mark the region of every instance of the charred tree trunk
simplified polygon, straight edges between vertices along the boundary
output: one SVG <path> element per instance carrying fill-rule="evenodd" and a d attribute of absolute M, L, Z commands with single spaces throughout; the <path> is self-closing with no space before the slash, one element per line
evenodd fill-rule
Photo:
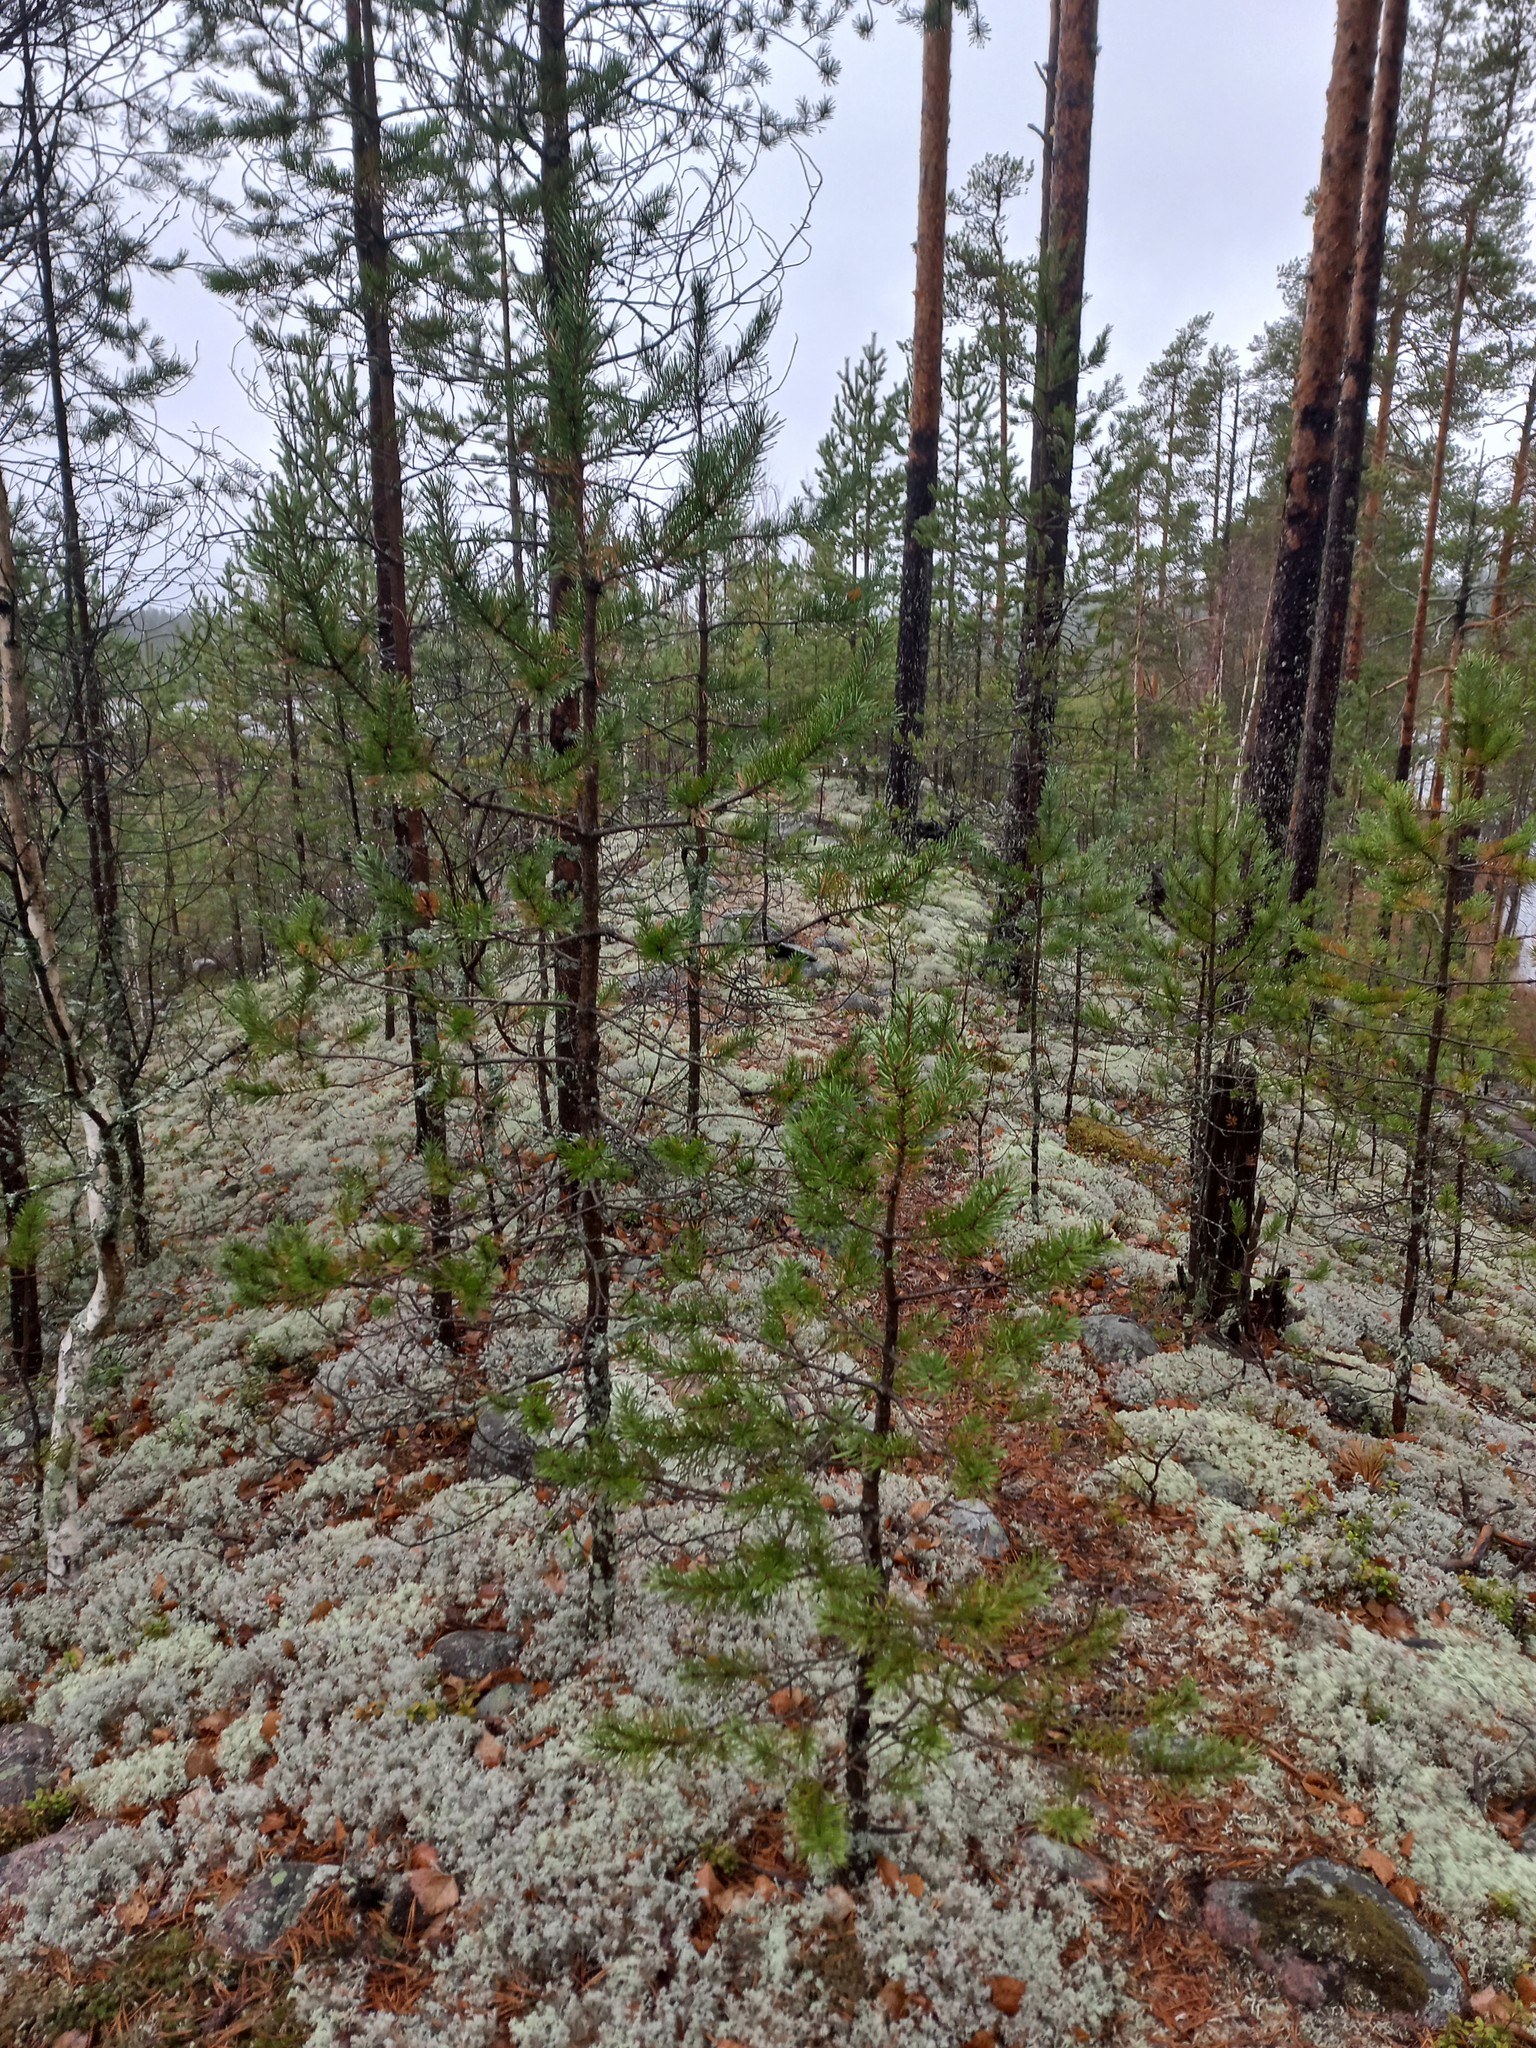
<path fill-rule="evenodd" d="M 1336 425 L 1325 542 L 1310 660 L 1303 733 L 1286 849 L 1291 868 L 1291 901 L 1300 903 L 1314 890 L 1318 879 L 1332 770 L 1334 733 L 1350 606 L 1370 380 L 1385 246 L 1410 0 L 1383 0 L 1373 99 Z"/>
<path fill-rule="evenodd" d="M 899 824 L 910 831 L 920 794 L 921 770 L 918 755 L 925 718 L 932 600 L 933 549 L 930 532 L 923 530 L 934 514 L 938 477 L 941 410 L 945 251 L 952 30 L 952 0 L 928 0 L 924 23 L 915 307 L 910 425 L 896 655 L 895 724 L 888 767 L 886 799 Z"/>
<path fill-rule="evenodd" d="M 38 1380 L 43 1366 L 40 1296 L 36 1259 L 16 1244 L 15 1233 L 32 1194 L 28 1164 L 21 1097 L 13 1067 L 15 1035 L 0 970 L 0 1190 L 10 1243 L 7 1252 L 11 1373 L 21 1387 Z"/>
<path fill-rule="evenodd" d="M 1247 764 L 1245 784 L 1270 846 L 1278 855 L 1285 850 L 1303 724 L 1330 500 L 1337 422 L 1371 106 L 1381 0 L 1339 0 L 1299 363 L 1293 401 L 1293 431 L 1286 473 L 1282 537 L 1272 584 L 1269 639 L 1254 748 Z"/>
<path fill-rule="evenodd" d="M 1264 1128 L 1264 1114 L 1253 1069 L 1231 1055 L 1214 1068 L 1204 1098 L 1203 1120 L 1196 1141 L 1187 1287 L 1199 1314 L 1215 1322 L 1232 1311 L 1246 1309 L 1252 1251 L 1258 1227 L 1257 1175 Z"/>
<path fill-rule="evenodd" d="M 404 712 L 414 737 L 411 631 L 406 587 L 403 488 L 390 309 L 390 246 L 385 223 L 381 119 L 379 113 L 372 0 L 346 0 L 347 67 L 352 149 L 354 245 L 368 374 L 368 438 L 379 667 L 387 689 L 398 690 L 401 702 L 386 708 L 391 721 Z M 401 980 L 405 1002 L 416 1139 L 428 1182 L 428 1238 L 435 1267 L 452 1249 L 452 1201 L 448 1186 L 447 1114 L 441 1090 L 436 1008 L 430 973 L 418 957 L 421 940 L 435 913 L 425 816 L 418 802 L 392 805 L 392 834 L 397 870 L 411 906 L 405 918 Z M 456 1349 L 458 1334 L 452 1294 L 438 1279 L 432 1286 L 433 1317 L 440 1341 Z"/>
<path fill-rule="evenodd" d="M 1054 730 L 1065 603 L 1081 355 L 1081 332 L 1097 45 L 1098 0 L 1055 0 L 1047 81 L 1039 293 L 1028 537 L 1025 570 L 1025 613 L 1016 686 L 1003 853 L 1011 874 L 999 922 L 1014 951 L 1014 972 L 1022 1007 L 1027 1009 L 1029 961 L 1023 915 L 1032 894 L 1025 872 L 1032 861 Z"/>

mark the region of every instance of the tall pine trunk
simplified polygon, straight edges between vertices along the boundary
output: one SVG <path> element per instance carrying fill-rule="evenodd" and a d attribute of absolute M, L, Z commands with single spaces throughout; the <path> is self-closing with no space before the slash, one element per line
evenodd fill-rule
<path fill-rule="evenodd" d="M 1003 852 L 1012 874 L 999 921 L 1015 952 L 1015 976 L 1022 1005 L 1027 1009 L 1030 951 L 1022 923 L 1031 891 L 1024 873 L 1032 861 L 1054 732 L 1065 607 L 1080 369 L 1084 273 L 1097 53 L 1098 0 L 1054 0 L 1047 80 L 1047 117 L 1043 155 L 1042 231 L 1028 534 L 1024 584 L 1024 621 L 1015 694 Z"/>
<path fill-rule="evenodd" d="M 1286 851 L 1291 867 L 1291 899 L 1299 904 L 1313 891 L 1318 880 L 1330 784 L 1339 689 L 1349 617 L 1370 383 L 1385 246 L 1410 0 L 1383 0 L 1373 99 L 1336 426 L 1328 515 L 1308 680 L 1305 716 Z"/>
<path fill-rule="evenodd" d="M 1398 747 L 1394 770 L 1395 780 L 1406 784 L 1411 771 L 1419 696 L 1427 636 L 1428 614 L 1437 554 L 1439 517 L 1457 384 L 1460 348 L 1477 226 L 1477 206 L 1468 204 L 1454 298 L 1425 519 L 1425 531 L 1408 664 L 1400 713 Z"/>
<path fill-rule="evenodd" d="M 930 534 L 923 530 L 936 508 L 941 412 L 948 143 L 953 16 L 951 0 L 927 0 L 923 31 L 922 92 L 911 401 L 896 658 L 895 723 L 887 774 L 886 802 L 898 820 L 909 828 L 919 800 L 921 773 L 918 754 L 925 719 L 932 598 L 933 547 Z"/>
<path fill-rule="evenodd" d="M 1352 582 L 1342 681 L 1346 690 L 1358 682 L 1363 662 L 1367 574 L 1373 561 L 1382 506 L 1398 366 L 1420 248 L 1429 169 L 1428 153 L 1451 12 L 1442 8 L 1437 24 L 1422 114 L 1412 145 L 1412 180 L 1404 203 L 1402 241 L 1381 367 L 1376 416 L 1358 550 Z"/>
<path fill-rule="evenodd" d="M 1293 405 L 1292 436 L 1286 470 L 1282 535 L 1271 589 L 1269 638 L 1254 745 L 1244 778 L 1271 849 L 1285 851 L 1303 723 L 1328 520 L 1337 423 L 1371 106 L 1381 0 L 1338 0 L 1337 24 L 1313 227 L 1313 242 Z"/>
<path fill-rule="evenodd" d="M 552 707 L 549 740 L 556 755 L 582 754 L 574 804 L 563 824 L 553 874 L 555 895 L 573 911 L 573 924 L 554 943 L 556 1125 L 566 1142 L 593 1143 L 601 1136 L 599 988 L 601 959 L 601 829 L 598 733 L 597 619 L 602 587 L 600 572 L 588 558 L 581 342 L 587 316 L 573 175 L 565 0 L 538 0 L 539 51 L 541 259 L 545 297 L 551 621 L 557 632 L 578 611 L 577 684 Z M 607 1219 L 600 1182 L 589 1176 L 573 1180 L 566 1192 L 578 1229 L 585 1280 L 585 1306 L 578 1334 L 588 1446 L 599 1448 L 608 1428 L 612 1401 L 609 1335 L 612 1278 Z M 592 1503 L 592 1570 L 602 1622 L 612 1621 L 618 1542 L 611 1503 L 600 1492 Z"/>
<path fill-rule="evenodd" d="M 403 701 L 386 709 L 391 725 L 404 711 L 415 739 L 411 632 L 406 582 L 403 483 L 396 400 L 390 297 L 391 252 L 384 213 L 384 177 L 372 0 L 346 0 L 347 68 L 352 150 L 354 246 L 368 375 L 368 444 L 379 667 L 388 688 L 398 687 Z M 435 912 L 424 810 L 414 801 L 392 804 L 392 837 L 397 870 L 409 900 L 400 977 L 404 995 L 416 1139 L 428 1183 L 428 1237 L 434 1266 L 448 1257 L 452 1240 L 452 1204 L 448 1186 L 447 1116 L 441 1088 L 436 1006 L 430 972 L 419 960 L 418 945 Z M 431 1297 L 434 1321 L 440 1340 L 456 1349 L 458 1336 L 452 1296 L 445 1284 L 434 1280 Z"/>
<path fill-rule="evenodd" d="M 1533 376 L 1527 395 L 1521 431 L 1513 466 L 1510 497 L 1497 564 L 1488 620 L 1489 635 L 1496 648 L 1501 644 L 1508 604 L 1508 591 L 1517 543 L 1518 527 L 1529 477 L 1533 429 L 1536 425 L 1536 375 Z"/>

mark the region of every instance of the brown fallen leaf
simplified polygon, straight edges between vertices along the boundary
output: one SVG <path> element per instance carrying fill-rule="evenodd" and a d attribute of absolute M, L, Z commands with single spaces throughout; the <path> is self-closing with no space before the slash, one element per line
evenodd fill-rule
<path fill-rule="evenodd" d="M 842 1885 L 832 1885 L 825 1894 L 823 1918 L 827 1924 L 840 1927 L 851 1923 L 857 1916 L 857 1904 L 849 1892 Z"/>
<path fill-rule="evenodd" d="M 1019 2012 L 1027 1987 L 1026 1981 L 1007 1975 L 994 1975 L 990 1980 L 990 1999 L 995 2008 L 1006 2017 L 1012 2017 Z"/>
<path fill-rule="evenodd" d="M 188 1755 L 186 1766 L 186 1774 L 189 1781 L 203 1778 L 212 1779 L 217 1771 L 217 1740 L 205 1739 L 195 1743 Z"/>
<path fill-rule="evenodd" d="M 460 1896 L 457 1881 L 451 1874 L 435 1868 L 421 1868 L 410 1871 L 408 1878 L 410 1890 L 422 1911 L 435 1919 L 458 1904 Z"/>
<path fill-rule="evenodd" d="M 1387 1886 L 1397 1875 L 1397 1867 L 1393 1860 L 1377 1849 L 1366 1849 L 1359 1857 L 1359 1864 L 1382 1884 Z"/>
<path fill-rule="evenodd" d="M 1344 1808 L 1341 1817 L 1346 1824 L 1355 1827 L 1362 1827 L 1366 1825 L 1367 1816 L 1364 1810 L 1357 1805 L 1351 1805 Z"/>
<path fill-rule="evenodd" d="M 964 2048 L 996 2048 L 996 2035 L 991 2029 L 983 2028 L 975 2031 L 964 2044 Z"/>
<path fill-rule="evenodd" d="M 312 1609 L 309 1616 L 309 1621 L 313 1623 L 323 1619 L 336 1609 L 339 1604 L 333 1599 L 326 1597 L 318 1601 Z"/>
<path fill-rule="evenodd" d="M 409 1869 L 416 1870 L 426 1869 L 435 1871 L 441 1868 L 438 1853 L 433 1845 L 426 1843 L 420 1843 L 413 1846 L 408 1856 L 407 1863 Z"/>
<path fill-rule="evenodd" d="M 504 1750 L 501 1740 L 488 1730 L 480 1738 L 475 1747 L 474 1753 L 478 1762 L 487 1769 L 497 1768 L 503 1762 Z"/>
<path fill-rule="evenodd" d="M 1514 1987 L 1515 1993 L 1521 2004 L 1528 2009 L 1536 2007 L 1536 1977 L 1526 1973 L 1522 1973 L 1516 1976 Z"/>
<path fill-rule="evenodd" d="M 127 1900 L 120 1903 L 116 1909 L 116 1917 L 119 1924 L 125 1931 L 131 1932 L 143 1927 L 150 1917 L 150 1904 L 142 1885 L 136 1888 Z"/>
<path fill-rule="evenodd" d="M 262 1719 L 260 1732 L 264 1740 L 270 1742 L 276 1737 L 280 1723 L 280 1715 L 278 1710 L 274 1708 L 266 1711 Z"/>
<path fill-rule="evenodd" d="M 1411 1860 L 1413 1852 L 1415 1836 L 1411 1830 L 1400 1839 L 1400 1853 L 1405 1861 Z"/>
<path fill-rule="evenodd" d="M 903 1979 L 892 1979 L 887 1981 L 876 1995 L 875 2002 L 891 2021 L 897 2021 L 904 2017 L 908 2008 L 908 1996 Z"/>
<path fill-rule="evenodd" d="M 801 1714 L 808 1704 L 808 1696 L 800 1687 L 786 1686 L 778 1689 L 768 1697 L 767 1705 L 770 1713 L 777 1718 L 787 1721 Z"/>
<path fill-rule="evenodd" d="M 901 1880 L 904 1886 L 914 1900 L 920 1900 L 923 1896 L 926 1888 L 924 1879 L 919 1873 L 913 1872 L 905 1875 Z"/>
<path fill-rule="evenodd" d="M 1410 1909 L 1416 1909 L 1420 1896 L 1419 1888 L 1412 1879 L 1404 1875 L 1399 1875 L 1386 1886 L 1389 1892 Z"/>
<path fill-rule="evenodd" d="M 895 1891 L 902 1883 L 902 1875 L 898 1864 L 889 1855 L 881 1854 L 876 1858 L 876 1869 L 878 1877 L 888 1890 Z"/>

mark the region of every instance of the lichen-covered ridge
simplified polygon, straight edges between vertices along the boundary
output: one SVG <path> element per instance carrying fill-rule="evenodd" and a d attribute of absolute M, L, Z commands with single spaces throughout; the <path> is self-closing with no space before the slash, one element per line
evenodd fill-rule
<path fill-rule="evenodd" d="M 224 1243 L 276 1220 L 324 1222 L 346 1167 L 392 1176 L 408 1200 L 406 1075 L 345 1000 L 324 1014 L 316 1060 L 262 1100 L 229 1097 L 217 1076 L 163 1091 L 151 1133 L 161 1255 L 134 1275 L 129 1313 L 100 1387 L 85 1466 L 87 1555 L 67 1596 L 15 1582 L 0 1650 L 0 1705 L 52 1734 L 56 1774 L 76 1803 L 57 1856 L 0 1905 L 17 2043 L 51 2039 L 45 1957 L 110 1986 L 139 1947 L 184 1926 L 200 1959 L 218 1916 L 258 1869 L 314 1863 L 329 1877 L 261 1966 L 295 2039 L 330 2042 L 674 2043 L 1224 2041 L 1395 2039 L 1391 2016 L 1293 2015 L 1265 1978 L 1201 1931 L 1200 1888 L 1220 1876 L 1274 1876 L 1316 1853 L 1383 1878 L 1466 1967 L 1470 1991 L 1512 1990 L 1536 1931 L 1536 1861 L 1523 1846 L 1536 1806 L 1536 1672 L 1524 1636 L 1536 1513 L 1536 1330 L 1522 1238 L 1490 1219 L 1478 1225 L 1458 1315 L 1421 1324 L 1410 1433 L 1386 1438 L 1390 1369 L 1376 1339 L 1394 1310 L 1391 1259 L 1340 1200 L 1316 1201 L 1306 1176 L 1269 1176 L 1300 1317 L 1278 1346 L 1231 1348 L 1185 1325 L 1171 1288 L 1184 1237 L 1169 1078 L 1146 1050 L 1135 1003 L 1103 989 L 1117 1025 L 1084 1051 L 1077 1108 L 1120 1144 L 1063 1124 L 1060 1091 L 1045 1089 L 1039 1226 L 1021 1202 L 1010 1234 L 1098 1222 L 1116 1243 L 1067 1305 L 1135 1317 L 1160 1348 L 1123 1363 L 1071 1341 L 1046 1361 L 1051 1416 L 1013 1429 L 992 1508 L 1016 1554 L 1043 1547 L 1061 1563 L 1049 1624 L 1065 1634 L 1111 1606 L 1125 1611 L 1118 1646 L 1025 1743 L 962 1741 L 922 1787 L 885 1806 L 888 1854 L 852 1888 L 799 1860 L 783 1826 L 783 1790 L 731 1758 L 639 1774 L 603 1759 L 593 1731 L 610 1712 L 683 1704 L 684 1621 L 651 1582 L 657 1559 L 706 1550 L 719 1531 L 706 1505 L 648 1503 L 625 1512 L 614 1632 L 595 1628 L 579 1500 L 468 1463 L 476 1413 L 559 1352 L 572 1273 L 536 1241 L 461 1358 L 433 1346 L 412 1283 L 339 1287 L 316 1308 L 233 1310 L 217 1264 Z M 716 1142 L 743 1178 L 733 1282 L 761 1286 L 768 1252 L 752 1221 L 779 1155 L 768 1078 L 791 1048 L 813 1055 L 847 1029 L 847 988 L 887 988 L 890 935 L 850 919 L 827 978 L 769 977 L 752 1065 L 710 1078 Z M 904 929 L 902 972 L 964 990 L 971 1030 L 994 1050 L 995 1081 L 973 1139 L 979 1163 L 1028 1165 L 1024 1051 L 964 969 L 986 912 L 960 887 Z M 1128 1700 L 1196 1681 L 1195 1727 L 1244 1741 L 1249 1768 L 1234 1779 L 1162 1780 L 1131 1743 L 1084 1745 L 1083 1730 L 1133 1726 Z M 997 1567 L 919 1463 L 890 1481 L 890 1528 L 913 1593 Z M 793 1593 L 752 1619 L 721 1622 L 716 1648 L 795 1668 L 814 1712 L 815 1617 Z M 433 1646 L 465 1628 L 506 1638 L 506 1658 L 482 1681 L 458 1677 Z M 657 1079 L 638 1051 L 616 1056 L 605 1078 L 616 1122 Z M 546 1175 L 531 1103 L 512 1098 L 505 1129 Z M 28 1469 L 19 1419 L 9 1441 L 21 1559 Z M 1284 1103 L 1272 1107 L 1273 1152 L 1288 1163 L 1296 1130 Z M 1087 1855 L 1067 1849 L 1062 1810 L 1080 1812 Z M 318 1085 L 330 1054 L 346 1063 L 347 1086 Z M 625 1274 L 643 1286 L 648 1260 L 637 1235 Z M 228 2005 L 233 1964 L 207 1962 Z M 183 1027 L 206 1046 L 213 1009 Z"/>

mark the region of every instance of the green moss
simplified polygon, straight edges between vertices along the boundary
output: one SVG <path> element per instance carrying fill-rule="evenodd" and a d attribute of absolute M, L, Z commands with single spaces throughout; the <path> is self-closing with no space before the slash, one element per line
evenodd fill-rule
<path fill-rule="evenodd" d="M 1345 1888 L 1332 1893 L 1309 1881 L 1290 1885 L 1254 1886 L 1248 1903 L 1261 1928 L 1264 1946 L 1272 1951 L 1288 1950 L 1338 1969 L 1343 2002 L 1389 2012 L 1422 2011 L 1431 1989 L 1417 1950 L 1404 1930 L 1373 1901 Z"/>
<path fill-rule="evenodd" d="M 78 1804 L 77 1796 L 67 1788 L 41 1791 L 23 1805 L 0 1810 L 0 1856 L 59 1831 L 72 1817 Z"/>
<path fill-rule="evenodd" d="M 1066 1128 L 1066 1142 L 1069 1149 L 1107 1164 L 1134 1167 L 1166 1167 L 1171 1163 L 1165 1154 L 1150 1146 L 1133 1134 L 1092 1117 L 1076 1115 Z"/>
<path fill-rule="evenodd" d="M 0 2048 L 45 2048 L 62 2033 L 77 2031 L 97 2040 L 152 2041 L 160 2048 L 191 2048 L 220 2028 L 238 2032 L 242 2048 L 299 2048 L 307 2033 L 292 2013 L 287 1969 L 281 1965 L 245 1970 L 230 1978 L 220 1961 L 198 1947 L 193 1929 L 178 1924 L 129 1943 L 80 1982 L 64 1985 L 52 1970 L 28 1971 L 10 1982 L 0 2017 Z"/>
<path fill-rule="evenodd" d="M 1506 2027 L 1484 2019 L 1454 2019 L 1435 2039 L 1433 2048 L 1515 2048 L 1516 2038 Z"/>
<path fill-rule="evenodd" d="M 1089 1807 L 1073 1802 L 1047 1808 L 1038 1815 L 1036 1825 L 1039 1832 L 1054 1840 L 1073 1846 L 1081 1846 L 1093 1837 L 1096 1825 L 1094 1816 Z"/>
<path fill-rule="evenodd" d="M 1517 1640 L 1523 1639 L 1528 1618 L 1527 1606 L 1514 1585 L 1503 1581 L 1482 1579 L 1471 1573 L 1463 1573 L 1458 1580 L 1463 1592 L 1475 1604 L 1490 1614 Z"/>

